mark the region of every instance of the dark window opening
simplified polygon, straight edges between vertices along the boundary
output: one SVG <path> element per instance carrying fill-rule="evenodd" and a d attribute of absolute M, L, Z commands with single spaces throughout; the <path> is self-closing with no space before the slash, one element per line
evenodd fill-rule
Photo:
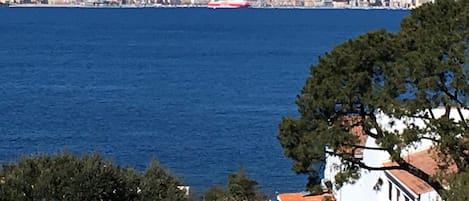
<path fill-rule="evenodd" d="M 399 201 L 400 195 L 400 191 L 397 187 L 396 189 L 396 201 Z"/>
<path fill-rule="evenodd" d="M 389 185 L 388 191 L 388 195 L 389 201 L 392 201 L 392 184 L 389 180 L 388 183 L 388 187 Z"/>

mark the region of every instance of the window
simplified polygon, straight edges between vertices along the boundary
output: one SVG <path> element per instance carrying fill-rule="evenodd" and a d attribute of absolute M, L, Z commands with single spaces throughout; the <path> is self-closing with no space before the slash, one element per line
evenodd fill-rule
<path fill-rule="evenodd" d="M 397 187 L 396 189 L 396 201 L 399 201 L 400 195 L 400 191 Z"/>
<path fill-rule="evenodd" d="M 405 199 L 405 201 L 409 201 L 409 198 L 408 197 L 404 197 Z"/>
<path fill-rule="evenodd" d="M 389 201 L 392 201 L 392 184 L 389 180 L 388 182 L 388 195 Z"/>

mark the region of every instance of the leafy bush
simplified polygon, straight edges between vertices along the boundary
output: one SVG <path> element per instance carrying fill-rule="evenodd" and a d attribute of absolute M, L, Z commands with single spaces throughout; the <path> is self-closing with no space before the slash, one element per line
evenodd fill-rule
<path fill-rule="evenodd" d="M 185 200 L 184 192 L 177 188 L 182 183 L 156 162 L 152 162 L 148 168 L 144 173 L 139 173 L 131 168 L 123 168 L 115 165 L 111 162 L 105 160 L 97 154 L 85 155 L 80 158 L 68 153 L 64 153 L 51 156 L 43 155 L 26 157 L 15 163 L 2 166 L 0 173 L 0 201 L 7 201 L 38 200 L 51 201 L 67 200 L 70 201 L 103 201 L 128 201 L 137 200 L 141 201 L 148 200 L 174 201 Z"/>
<path fill-rule="evenodd" d="M 225 188 L 218 186 L 213 187 L 208 190 L 205 194 L 205 201 L 263 201 L 268 200 L 267 196 L 262 193 L 257 186 L 258 184 L 254 179 L 249 178 L 246 172 L 243 168 L 239 168 L 238 172 L 230 174 L 228 177 L 228 184 L 227 188 Z"/>

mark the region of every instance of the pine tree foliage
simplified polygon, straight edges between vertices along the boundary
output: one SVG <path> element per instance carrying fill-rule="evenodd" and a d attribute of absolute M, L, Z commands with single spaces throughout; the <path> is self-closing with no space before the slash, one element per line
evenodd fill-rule
<path fill-rule="evenodd" d="M 438 0 L 434 3 L 429 3 L 411 11 L 410 15 L 402 20 L 400 30 L 396 33 L 390 33 L 384 30 L 371 31 L 337 46 L 330 52 L 319 58 L 318 64 L 311 66 L 311 74 L 297 98 L 299 117 L 284 117 L 280 125 L 278 138 L 286 156 L 295 160 L 292 168 L 295 172 L 308 175 L 310 182 L 308 187 L 312 188 L 319 183 L 320 170 L 316 164 L 324 163 L 326 154 L 340 157 L 345 168 L 336 177 L 339 186 L 348 182 L 353 182 L 360 177 L 360 169 L 374 170 L 395 169 L 405 170 L 427 182 L 440 193 L 444 191 L 442 179 L 434 178 L 404 160 L 401 156 L 402 152 L 424 140 L 431 140 L 439 152 L 438 160 L 443 170 L 451 165 L 456 165 L 460 173 L 466 172 L 469 162 L 469 118 L 462 113 L 468 109 L 469 95 L 469 1 L 453 0 Z M 397 165 L 389 167 L 370 166 L 346 150 L 367 149 L 386 151 Z M 380 147 L 370 147 L 360 146 L 358 137 L 349 131 L 359 125 L 368 136 L 375 139 Z M 396 119 L 401 119 L 406 126 L 402 131 L 386 129 L 387 126 L 396 124 Z M 441 117 L 433 115 L 432 110 L 437 107 L 444 108 L 446 113 Z M 380 114 L 390 117 L 388 122 L 377 122 Z M 360 120 L 352 123 L 344 123 L 346 119 L 352 117 Z M 458 119 L 450 118 L 450 111 L 456 111 Z M 416 126 L 414 119 L 424 122 L 424 126 Z"/>
<path fill-rule="evenodd" d="M 444 192 L 443 196 L 443 200 L 452 201 L 465 201 L 469 200 L 469 191 L 466 189 L 469 189 L 469 173 L 466 169 L 466 171 L 453 175 L 449 177 L 448 181 L 450 181 L 448 190 Z"/>
<path fill-rule="evenodd" d="M 69 153 L 63 153 L 51 156 L 43 155 L 26 157 L 15 163 L 3 166 L 0 172 L 0 200 L 5 201 L 37 200 L 38 201 L 61 201 L 65 200 L 74 201 L 101 201 L 105 200 L 109 201 L 156 200 L 169 200 L 173 201 L 184 200 L 184 192 L 180 191 L 177 187 L 180 183 L 178 179 L 170 175 L 168 171 L 163 168 L 155 162 L 151 164 L 147 171 L 143 174 L 137 172 L 133 169 L 120 167 L 115 165 L 111 162 L 105 160 L 97 154 L 85 155 L 81 158 L 75 156 Z"/>

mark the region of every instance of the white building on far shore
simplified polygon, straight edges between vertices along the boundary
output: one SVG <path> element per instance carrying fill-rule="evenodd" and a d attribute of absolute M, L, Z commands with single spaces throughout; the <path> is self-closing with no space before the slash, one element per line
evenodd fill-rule
<path fill-rule="evenodd" d="M 389 0 L 389 5 L 390 7 L 403 8 L 415 8 L 420 6 L 426 3 L 434 2 L 436 0 Z"/>

